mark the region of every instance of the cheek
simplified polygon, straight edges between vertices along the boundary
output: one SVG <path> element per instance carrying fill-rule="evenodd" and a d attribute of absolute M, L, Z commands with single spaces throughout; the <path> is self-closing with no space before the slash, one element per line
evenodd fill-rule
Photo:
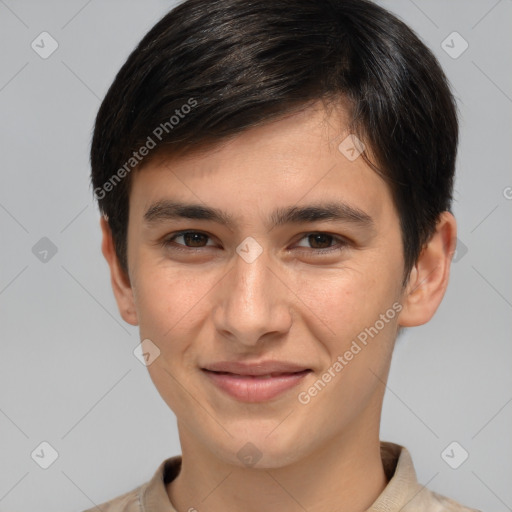
<path fill-rule="evenodd" d="M 382 260 L 366 267 L 334 269 L 317 273 L 301 274 L 295 281 L 295 289 L 300 301 L 296 301 L 302 312 L 302 320 L 306 321 L 313 336 L 322 342 L 332 361 L 349 350 L 354 340 L 359 340 L 362 349 L 355 359 L 369 361 L 382 358 L 383 354 L 389 352 L 389 347 L 396 331 L 398 290 L 400 268 L 393 269 L 390 261 L 386 272 Z M 385 315 L 385 319 L 381 321 L 381 315 Z"/>
<path fill-rule="evenodd" d="M 386 295 L 386 284 L 371 272 L 353 268 L 338 268 L 327 271 L 303 273 L 293 277 L 293 290 L 298 300 L 293 301 L 305 312 L 309 310 L 311 316 L 316 319 L 316 323 L 323 323 L 327 331 L 336 338 L 343 337 L 372 318 L 378 310 Z"/>
<path fill-rule="evenodd" d="M 149 339 L 155 343 L 160 351 L 159 355 L 148 368 L 149 375 L 163 399 L 172 410 L 184 410 L 189 406 L 187 394 L 182 392 L 182 386 L 193 390 L 194 382 L 185 383 L 193 372 L 189 371 L 194 365 L 194 360 L 191 356 L 192 341 L 198 338 L 196 331 L 202 325 L 197 316 L 203 314 L 200 310 L 201 300 L 213 285 L 204 280 L 191 278 L 183 272 L 178 272 L 153 266 L 152 270 L 139 271 L 136 300 L 139 313 L 140 339 Z"/>
<path fill-rule="evenodd" d="M 136 300 L 136 306 L 138 310 L 141 336 L 152 339 L 166 347 L 170 339 L 183 339 L 182 334 L 190 328 L 195 309 L 203 297 L 214 284 L 209 285 L 208 280 L 191 278 L 184 272 L 177 272 L 173 270 L 153 267 L 153 270 L 141 270 L 138 274 Z"/>

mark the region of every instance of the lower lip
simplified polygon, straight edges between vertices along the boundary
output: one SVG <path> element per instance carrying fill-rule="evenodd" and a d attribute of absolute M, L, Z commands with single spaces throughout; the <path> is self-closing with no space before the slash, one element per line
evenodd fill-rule
<path fill-rule="evenodd" d="M 294 387 L 300 383 L 304 377 L 310 373 L 310 369 L 301 372 L 286 374 L 268 378 L 262 378 L 232 374 L 226 374 L 203 370 L 203 373 L 219 388 L 237 400 L 245 402 L 261 402 L 269 400 Z"/>

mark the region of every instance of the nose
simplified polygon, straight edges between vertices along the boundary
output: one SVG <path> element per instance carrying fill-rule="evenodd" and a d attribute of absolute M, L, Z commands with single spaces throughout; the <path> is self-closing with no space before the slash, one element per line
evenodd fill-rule
<path fill-rule="evenodd" d="M 290 328 L 292 323 L 290 293 L 289 289 L 283 282 L 283 277 L 279 278 L 279 271 L 271 268 L 269 259 L 264 251 L 256 260 L 249 263 L 237 255 L 234 259 L 233 266 L 224 279 L 215 298 L 215 306 L 213 317 L 215 327 L 222 336 L 249 347 L 259 344 L 260 340 L 273 338 L 285 334 Z"/>

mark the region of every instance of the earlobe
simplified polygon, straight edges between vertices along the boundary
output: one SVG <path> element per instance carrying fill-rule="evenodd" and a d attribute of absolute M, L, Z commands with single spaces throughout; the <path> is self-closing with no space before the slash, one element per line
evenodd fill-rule
<path fill-rule="evenodd" d="M 100 224 L 102 232 L 102 252 L 110 268 L 111 280 L 112 287 L 121 316 L 126 322 L 132 325 L 138 325 L 138 321 L 133 292 L 129 277 L 121 267 L 115 249 L 111 230 L 106 218 L 103 215 L 100 220 Z"/>
<path fill-rule="evenodd" d="M 399 317 L 399 325 L 406 327 L 417 326 L 427 323 L 433 316 L 440 304 L 445 293 L 449 279 L 451 261 L 455 252 L 456 240 L 456 220 L 450 212 L 443 212 L 440 216 L 434 233 L 421 252 L 411 273 L 402 297 L 403 308 Z"/>

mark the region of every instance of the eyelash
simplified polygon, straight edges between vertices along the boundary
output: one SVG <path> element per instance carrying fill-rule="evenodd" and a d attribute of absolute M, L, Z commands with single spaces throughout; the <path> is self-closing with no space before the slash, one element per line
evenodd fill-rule
<path fill-rule="evenodd" d="M 192 247 L 188 247 L 182 244 L 174 244 L 174 240 L 179 237 L 186 234 L 198 234 L 206 236 L 210 241 L 212 237 L 204 232 L 191 230 L 187 230 L 179 232 L 173 234 L 161 241 L 161 246 L 167 249 L 169 249 L 191 253 L 199 252 L 211 246 L 199 247 L 196 248 Z M 325 235 L 332 238 L 333 242 L 338 241 L 338 246 L 330 247 L 325 249 L 303 248 L 302 252 L 312 253 L 322 255 L 328 254 L 341 251 L 349 245 L 349 243 L 345 238 L 321 231 L 319 232 L 309 232 L 304 234 L 298 241 L 299 242 L 311 235 Z"/>

